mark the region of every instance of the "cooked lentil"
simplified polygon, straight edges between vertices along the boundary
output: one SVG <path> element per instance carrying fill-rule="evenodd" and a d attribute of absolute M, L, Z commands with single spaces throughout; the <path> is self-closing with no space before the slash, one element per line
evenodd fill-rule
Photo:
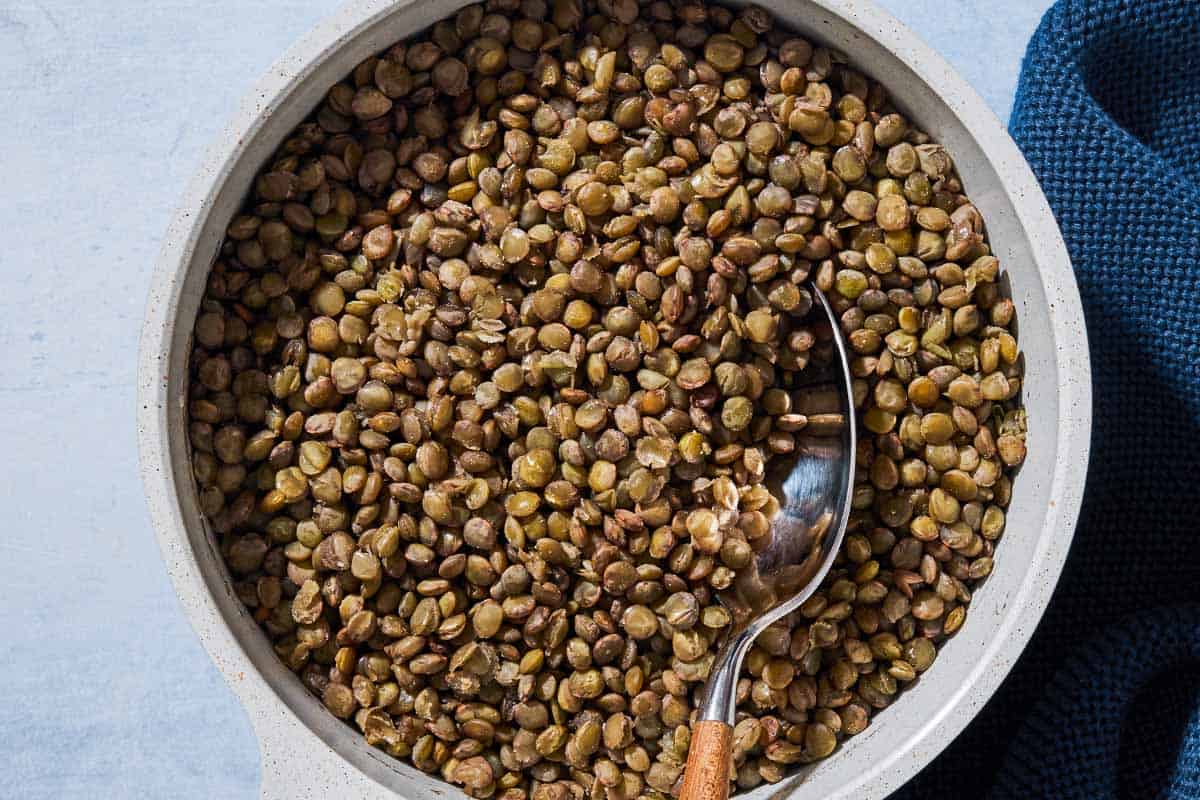
<path fill-rule="evenodd" d="M 794 451 L 797 431 L 834 422 L 806 412 L 794 379 L 830 341 L 809 319 L 811 281 L 828 294 L 853 353 L 854 392 L 863 423 L 852 515 L 841 557 L 819 591 L 756 642 L 739 683 L 732 780 L 742 789 L 782 779 L 788 765 L 825 758 L 935 661 L 938 644 L 962 625 L 975 583 L 989 574 L 1011 491 L 1010 471 L 1026 457 L 1020 355 L 980 213 L 964 194 L 948 152 L 893 109 L 884 90 L 840 54 L 786 32 L 762 8 L 731 9 L 684 0 L 487 0 L 361 63 L 277 151 L 227 232 L 196 322 L 189 401 L 190 439 L 200 498 L 242 598 L 287 664 L 335 715 L 356 724 L 370 743 L 483 799 L 663 798 L 677 792 L 696 697 L 732 617 L 717 595 L 751 559 L 776 504 L 760 484 L 766 463 Z"/>

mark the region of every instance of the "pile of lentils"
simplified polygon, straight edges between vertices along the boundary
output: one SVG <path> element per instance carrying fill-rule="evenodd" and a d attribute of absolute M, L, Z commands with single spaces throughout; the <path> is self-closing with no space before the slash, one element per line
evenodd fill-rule
<path fill-rule="evenodd" d="M 736 11 L 690 0 L 487 0 L 360 64 L 288 138 L 258 177 L 213 266 L 195 329 L 189 396 L 190 436 L 201 502 L 242 599 L 286 663 L 333 714 L 359 728 L 369 743 L 480 798 L 555 800 L 665 798 L 678 792 L 697 696 L 732 618 L 718 597 L 749 564 L 778 504 L 761 482 L 768 461 L 788 458 L 807 423 L 797 379 L 833 334 L 814 322 L 812 283 L 828 294 L 850 348 L 861 434 L 852 518 L 840 558 L 819 592 L 757 640 L 740 677 L 732 779 L 740 790 L 782 779 L 792 766 L 825 758 L 933 663 L 939 644 L 962 625 L 974 584 L 989 574 L 1011 489 L 1009 471 L 1025 457 L 1019 354 L 980 214 L 964 194 L 948 153 L 891 107 L 886 92 L 836 53 L 785 31 L 760 7 Z"/>

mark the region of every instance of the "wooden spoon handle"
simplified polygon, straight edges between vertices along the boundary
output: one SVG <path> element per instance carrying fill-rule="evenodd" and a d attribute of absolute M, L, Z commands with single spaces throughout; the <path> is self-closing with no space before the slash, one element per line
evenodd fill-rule
<path fill-rule="evenodd" d="M 692 725 L 690 746 L 679 800 L 727 800 L 730 789 L 729 776 L 733 727 L 721 721 L 703 720 Z"/>

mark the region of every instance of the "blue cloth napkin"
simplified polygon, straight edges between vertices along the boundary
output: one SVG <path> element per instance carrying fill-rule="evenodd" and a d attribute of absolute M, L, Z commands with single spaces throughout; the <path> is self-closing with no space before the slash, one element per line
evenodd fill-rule
<path fill-rule="evenodd" d="M 1047 14 L 1027 49 L 1010 128 L 1045 190 L 1067 242 L 1085 308 L 1094 382 L 1094 425 L 1086 497 L 1065 572 L 1037 634 L 1000 691 L 962 736 L 894 797 L 1095 800 L 1110 798 L 1200 800 L 1200 434 L 1200 3 L 1195 0 L 1060 0 Z"/>

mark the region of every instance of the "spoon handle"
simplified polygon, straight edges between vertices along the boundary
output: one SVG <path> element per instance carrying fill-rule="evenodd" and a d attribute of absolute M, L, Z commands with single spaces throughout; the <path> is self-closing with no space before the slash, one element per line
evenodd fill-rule
<path fill-rule="evenodd" d="M 727 800 L 730 786 L 729 776 L 733 727 L 723 721 L 711 720 L 700 720 L 692 726 L 689 753 L 679 800 Z"/>

